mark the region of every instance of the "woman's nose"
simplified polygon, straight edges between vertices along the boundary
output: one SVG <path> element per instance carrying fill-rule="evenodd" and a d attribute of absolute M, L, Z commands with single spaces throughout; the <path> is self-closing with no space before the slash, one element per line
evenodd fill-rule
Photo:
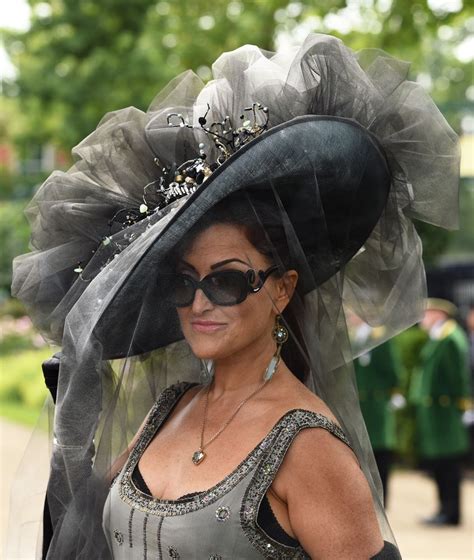
<path fill-rule="evenodd" d="M 195 296 L 192 305 L 192 309 L 193 313 L 198 314 L 202 313 L 207 310 L 212 309 L 213 305 L 212 303 L 205 294 L 199 287 L 195 292 Z"/>

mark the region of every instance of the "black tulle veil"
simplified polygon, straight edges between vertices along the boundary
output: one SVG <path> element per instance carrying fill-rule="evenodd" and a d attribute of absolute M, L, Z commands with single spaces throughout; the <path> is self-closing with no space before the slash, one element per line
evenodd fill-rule
<path fill-rule="evenodd" d="M 181 75 L 157 96 L 146 113 L 132 107 L 106 115 L 96 130 L 74 149 L 76 164 L 66 173 L 54 172 L 36 194 L 26 213 L 32 228 L 32 252 L 15 259 L 13 293 L 25 303 L 33 319 L 49 341 L 62 347 L 48 495 L 54 532 L 48 558 L 109 558 L 102 528 L 102 511 L 108 489 L 104 478 L 118 455 L 125 449 L 161 391 L 177 381 L 201 382 L 201 363 L 192 355 L 169 305 L 157 288 L 156 273 L 169 269 L 173 253 L 217 204 L 232 213 L 234 197 L 241 196 L 268 237 L 268 250 L 279 265 L 288 266 L 288 247 L 302 279 L 293 301 L 289 326 L 307 386 L 328 404 L 347 435 L 370 485 L 382 533 L 387 541 L 395 542 L 383 509 L 380 482 L 359 405 L 352 364 L 353 357 L 370 348 L 352 346 L 349 319 L 354 314 L 369 325 L 384 328 L 378 344 L 416 322 L 422 313 L 425 283 L 421 243 L 412 222 L 414 218 L 448 228 L 456 227 L 459 155 L 456 136 L 422 88 L 407 79 L 408 65 L 374 49 L 356 54 L 335 38 L 311 34 L 300 48 L 273 55 L 250 45 L 222 55 L 213 65 L 214 79 L 205 86 L 191 71 Z M 251 147 L 199 193 L 184 196 L 127 228 L 111 229 L 110 220 L 120 209 L 141 206 L 144 186 L 157 179 L 156 157 L 164 167 L 196 157 L 198 143 L 205 143 L 209 157 L 216 157 L 214 146 L 198 127 L 198 120 L 210 107 L 209 120 L 239 122 L 242 108 L 260 102 L 269 108 L 269 130 L 256 147 Z M 263 138 L 275 128 L 297 117 L 324 116 L 361 130 L 371 147 L 381 155 L 389 177 L 387 189 L 374 170 L 376 158 L 370 150 L 358 151 L 350 191 L 331 200 L 325 191 L 332 175 L 313 154 L 326 150 L 335 162 L 347 153 L 346 135 L 322 136 L 306 153 L 304 141 L 284 148 L 284 138 L 274 145 Z M 10 536 L 11 558 L 20 550 L 21 531 L 32 524 L 19 512 Z M 280 226 L 278 241 L 261 205 L 261 199 L 269 199 Z M 176 112 L 196 127 L 168 127 L 167 115 Z M 366 234 L 360 234 L 364 218 L 375 206 L 377 215 Z M 367 177 L 372 177 L 368 200 L 361 204 Z M 289 196 L 280 185 L 294 176 Z"/>

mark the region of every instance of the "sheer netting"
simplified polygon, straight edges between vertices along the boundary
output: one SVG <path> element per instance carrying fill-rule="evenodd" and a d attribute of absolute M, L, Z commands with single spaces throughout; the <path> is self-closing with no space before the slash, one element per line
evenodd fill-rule
<path fill-rule="evenodd" d="M 311 34 L 300 48 L 273 55 L 250 45 L 222 55 L 213 65 L 214 79 L 205 86 L 191 71 L 181 75 L 157 96 L 146 113 L 132 107 L 106 115 L 96 130 L 73 150 L 76 163 L 67 173 L 54 172 L 35 195 L 26 212 L 32 228 L 32 252 L 15 259 L 13 294 L 24 302 L 36 325 L 50 342 L 62 347 L 48 498 L 54 530 L 48 558 L 110 558 L 102 527 L 102 515 L 114 461 L 126 448 L 161 391 L 177 381 L 200 382 L 201 366 L 183 339 L 176 313 L 166 293 L 166 275 L 173 272 L 178 253 L 213 216 L 225 216 L 230 223 L 245 223 L 261 232 L 269 259 L 282 271 L 294 267 L 300 276 L 296 293 L 284 315 L 292 338 L 291 368 L 331 409 L 347 435 L 371 487 L 382 534 L 387 541 L 395 542 L 383 510 L 380 481 L 359 406 L 352 359 L 369 348 L 351 344 L 350 319 L 355 315 L 370 326 L 384 327 L 378 344 L 419 320 L 426 290 L 421 243 L 411 219 L 415 218 L 447 228 L 457 227 L 458 139 L 421 86 L 407 80 L 409 65 L 376 50 L 354 53 L 335 38 Z M 202 148 L 214 162 L 219 154 L 211 138 L 200 129 L 199 120 L 207 111 L 207 122 L 221 122 L 227 115 L 236 128 L 244 109 L 257 102 L 268 108 L 269 130 L 228 159 L 197 191 L 151 213 L 142 207 L 144 187 L 158 180 L 164 168 L 198 157 Z M 114 217 L 125 208 L 144 213 L 144 218 L 127 227 L 118 227 Z M 190 126 L 169 126 L 168 115 L 176 112 Z M 12 559 L 20 543 L 11 542 Z"/>

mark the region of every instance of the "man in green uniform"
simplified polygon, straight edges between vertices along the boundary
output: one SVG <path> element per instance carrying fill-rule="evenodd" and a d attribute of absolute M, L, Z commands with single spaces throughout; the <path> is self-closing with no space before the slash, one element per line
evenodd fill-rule
<path fill-rule="evenodd" d="M 410 393 L 410 398 L 415 407 L 416 413 L 417 447 L 422 461 L 432 474 L 437 486 L 440 507 L 438 513 L 423 522 L 434 525 L 456 525 L 460 523 L 460 493 L 462 460 L 468 449 L 468 432 L 462 421 L 462 416 L 469 398 L 468 350 L 467 337 L 454 319 L 457 310 L 453 304 L 445 300 L 429 299 L 421 327 L 428 332 L 429 338 L 421 353 L 421 366 L 413 375 Z"/>
<path fill-rule="evenodd" d="M 397 392 L 401 365 L 393 342 L 389 340 L 358 357 L 354 362 L 361 409 L 369 435 L 384 490 L 384 501 L 386 507 L 388 496 L 388 478 L 393 459 L 396 443 L 395 404 L 402 405 L 403 397 Z M 377 344 L 377 340 L 383 338 L 384 334 L 380 329 L 374 329 L 365 324 L 358 324 L 355 335 L 355 342 L 369 347 Z"/>

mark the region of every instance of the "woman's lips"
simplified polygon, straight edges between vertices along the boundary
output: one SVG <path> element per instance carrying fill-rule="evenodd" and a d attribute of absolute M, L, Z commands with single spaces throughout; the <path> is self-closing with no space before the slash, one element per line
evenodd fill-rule
<path fill-rule="evenodd" d="M 195 331 L 203 333 L 211 333 L 219 330 L 225 327 L 225 323 L 221 323 L 210 321 L 197 320 L 191 322 L 192 327 Z"/>

